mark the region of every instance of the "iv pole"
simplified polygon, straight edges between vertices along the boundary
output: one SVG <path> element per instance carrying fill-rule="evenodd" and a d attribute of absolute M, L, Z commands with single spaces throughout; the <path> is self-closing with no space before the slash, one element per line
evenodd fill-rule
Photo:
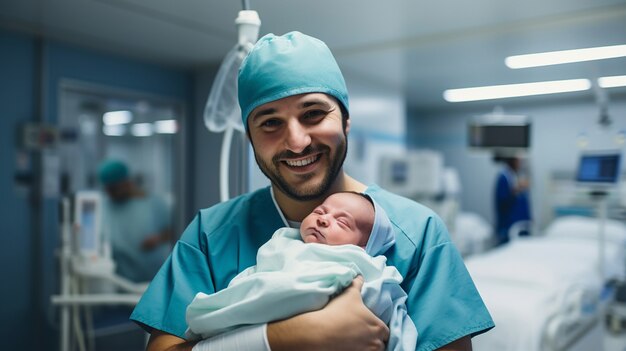
<path fill-rule="evenodd" d="M 224 132 L 220 157 L 220 200 L 223 202 L 228 200 L 230 187 L 229 180 L 230 158 L 233 134 L 236 129 L 244 134 L 245 128 L 241 121 L 241 112 L 238 105 L 237 94 L 237 71 L 243 60 L 257 39 L 261 22 L 257 12 L 249 9 L 249 4 L 248 0 L 242 0 L 243 10 L 239 12 L 235 21 L 238 31 L 238 41 L 234 48 L 225 57 L 219 69 L 208 98 L 204 113 L 205 124 L 210 132 Z"/>

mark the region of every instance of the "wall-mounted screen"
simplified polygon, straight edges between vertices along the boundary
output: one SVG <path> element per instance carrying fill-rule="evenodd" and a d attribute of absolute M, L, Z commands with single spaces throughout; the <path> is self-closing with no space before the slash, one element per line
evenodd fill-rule
<path fill-rule="evenodd" d="M 75 205 L 74 214 L 75 222 L 78 227 L 77 248 L 82 254 L 89 255 L 98 255 L 100 251 L 101 208 L 101 197 L 99 192 L 95 191 L 79 191 L 75 197 Z"/>
<path fill-rule="evenodd" d="M 511 124 L 489 124 L 471 123 L 468 127 L 468 138 L 470 147 L 479 148 L 521 148 L 525 149 L 530 147 L 530 124 L 513 125 Z"/>
<path fill-rule="evenodd" d="M 613 184 L 617 182 L 620 174 L 620 153 L 616 151 L 609 151 L 605 152 L 595 152 L 582 154 L 579 161 L 577 176 L 577 181 L 586 183 Z"/>

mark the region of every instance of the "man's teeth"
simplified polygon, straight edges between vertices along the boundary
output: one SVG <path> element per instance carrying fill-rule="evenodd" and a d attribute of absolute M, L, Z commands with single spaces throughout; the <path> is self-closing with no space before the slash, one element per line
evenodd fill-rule
<path fill-rule="evenodd" d="M 318 157 L 314 156 L 302 160 L 292 161 L 288 160 L 284 161 L 290 166 L 294 166 L 299 167 L 305 166 L 314 162 L 317 158 Z"/>

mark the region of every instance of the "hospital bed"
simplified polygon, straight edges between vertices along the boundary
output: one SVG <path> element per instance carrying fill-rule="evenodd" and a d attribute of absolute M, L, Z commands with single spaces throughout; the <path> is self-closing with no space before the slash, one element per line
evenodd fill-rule
<path fill-rule="evenodd" d="M 607 281 L 613 279 L 624 280 L 626 265 L 626 226 L 618 222 L 608 222 L 605 229 L 607 239 L 602 257 L 604 263 L 600 265 L 597 234 L 599 225 L 595 219 L 578 217 L 572 218 L 558 218 L 547 227 L 542 236 L 520 237 L 508 244 L 481 255 L 466 258 L 467 267 L 496 324 L 493 330 L 474 339 L 474 349 L 479 351 L 500 350 L 572 350 L 601 349 L 604 311 L 610 297 L 605 288 Z"/>
<path fill-rule="evenodd" d="M 475 213 L 462 211 L 458 213 L 454 219 L 455 223 L 453 228 L 449 228 L 451 238 L 457 248 L 463 257 L 484 253 L 494 246 L 494 238 L 492 225 L 479 215 Z"/>

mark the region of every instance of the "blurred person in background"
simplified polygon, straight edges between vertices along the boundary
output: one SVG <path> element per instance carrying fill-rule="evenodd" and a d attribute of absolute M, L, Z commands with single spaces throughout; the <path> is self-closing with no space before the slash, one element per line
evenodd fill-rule
<path fill-rule="evenodd" d="M 516 223 L 522 222 L 529 223 L 531 216 L 529 200 L 529 186 L 526 177 L 521 176 L 521 158 L 498 155 L 496 155 L 493 160 L 498 163 L 502 163 L 502 168 L 497 177 L 495 188 L 496 235 L 497 245 L 502 245 L 510 241 L 509 232 L 512 226 Z M 528 229 L 519 233 L 521 235 L 529 235 Z"/>
<path fill-rule="evenodd" d="M 99 166 L 98 177 L 104 188 L 107 195 L 103 208 L 103 228 L 104 237 L 110 241 L 113 259 L 116 265 L 116 274 L 134 282 L 150 282 L 170 252 L 170 242 L 172 233 L 170 212 L 164 201 L 156 196 L 146 194 L 130 176 L 129 170 L 126 164 L 118 160 L 106 160 Z"/>

